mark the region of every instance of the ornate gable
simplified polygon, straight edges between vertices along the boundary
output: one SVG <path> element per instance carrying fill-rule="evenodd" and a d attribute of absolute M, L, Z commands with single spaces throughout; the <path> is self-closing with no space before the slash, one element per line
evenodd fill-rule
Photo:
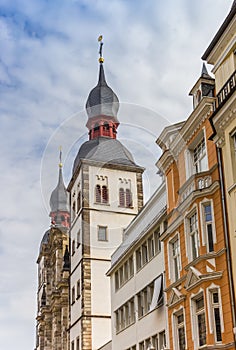
<path fill-rule="evenodd" d="M 183 300 L 184 298 L 185 300 L 185 295 L 184 295 L 175 287 L 173 287 L 171 291 L 170 297 L 167 304 L 168 307 L 172 307 Z"/>
<path fill-rule="evenodd" d="M 185 286 L 184 286 L 186 290 L 189 290 L 193 288 L 197 285 L 201 283 L 202 281 L 218 279 L 222 277 L 222 273 L 221 271 L 219 272 L 212 271 L 205 274 L 203 274 L 193 266 L 190 266 L 187 276 Z"/>

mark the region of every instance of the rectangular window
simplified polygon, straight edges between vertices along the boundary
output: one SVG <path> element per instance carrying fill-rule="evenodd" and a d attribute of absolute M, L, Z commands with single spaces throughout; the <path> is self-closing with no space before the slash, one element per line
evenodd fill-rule
<path fill-rule="evenodd" d="M 170 261 L 171 277 L 172 281 L 176 281 L 179 279 L 180 275 L 180 253 L 179 240 L 176 236 L 174 240 L 170 244 Z"/>
<path fill-rule="evenodd" d="M 116 317 L 116 331 L 118 332 L 126 328 L 127 327 L 131 324 L 135 322 L 134 300 L 134 298 L 132 298 L 118 309 L 115 313 Z"/>
<path fill-rule="evenodd" d="M 163 303 L 163 277 L 161 274 L 157 279 L 152 282 L 142 290 L 138 293 L 138 316 L 139 318 L 143 316 L 157 307 L 162 305 Z"/>
<path fill-rule="evenodd" d="M 124 264 L 124 281 L 127 281 L 129 277 L 129 275 L 128 262 L 127 260 Z"/>
<path fill-rule="evenodd" d="M 75 218 L 76 214 L 76 205 L 75 200 L 72 205 L 72 209 L 71 218 L 72 222 Z"/>
<path fill-rule="evenodd" d="M 142 257 L 141 250 L 140 248 L 136 250 L 136 267 L 138 271 L 141 267 L 142 265 Z"/>
<path fill-rule="evenodd" d="M 214 237 L 214 229 L 213 222 L 212 207 L 211 203 L 204 203 L 202 207 L 203 223 L 203 230 L 205 238 L 207 250 L 207 252 L 213 252 L 214 250 L 214 242 L 215 244 Z"/>
<path fill-rule="evenodd" d="M 221 312 L 220 308 L 219 295 L 218 290 L 213 290 L 215 291 L 211 291 L 211 296 L 212 312 L 214 327 L 215 342 L 221 342 L 222 340 L 222 333 L 221 316 Z"/>
<path fill-rule="evenodd" d="M 81 193 L 79 190 L 77 197 L 77 214 L 80 210 L 81 208 Z"/>
<path fill-rule="evenodd" d="M 148 260 L 148 251 L 146 241 L 142 246 L 142 265 L 146 264 Z"/>
<path fill-rule="evenodd" d="M 202 139 L 196 147 L 194 148 L 193 153 L 193 161 L 196 174 L 197 173 L 208 170 L 207 169 L 207 160 L 206 149 L 205 140 L 203 137 Z"/>
<path fill-rule="evenodd" d="M 71 255 L 74 255 L 75 253 L 75 240 L 73 240 L 72 243 Z"/>
<path fill-rule="evenodd" d="M 188 219 L 188 229 L 189 251 L 191 260 L 193 260 L 198 257 L 199 253 L 199 248 L 198 250 L 199 242 L 198 225 L 197 212 L 194 212 Z"/>
<path fill-rule="evenodd" d="M 81 235 L 80 230 L 78 230 L 77 235 L 77 248 L 80 246 L 81 242 Z"/>
<path fill-rule="evenodd" d="M 206 344 L 206 324 L 205 315 L 204 302 L 203 295 L 202 295 L 197 299 L 195 301 L 196 321 L 197 330 L 198 334 L 198 346 L 202 346 Z"/>
<path fill-rule="evenodd" d="M 165 331 L 163 331 L 159 333 L 159 338 L 158 336 L 159 340 L 159 348 L 162 349 L 166 348 L 166 338 Z"/>
<path fill-rule="evenodd" d="M 75 303 L 75 287 L 72 287 L 71 294 L 71 304 Z"/>
<path fill-rule="evenodd" d="M 155 248 L 154 237 L 152 234 L 151 237 L 148 238 L 148 251 L 149 259 L 151 259 L 155 254 Z"/>
<path fill-rule="evenodd" d="M 185 340 L 185 330 L 184 317 L 183 310 L 180 310 L 182 311 L 175 315 L 175 322 L 176 330 L 177 340 L 178 350 L 185 350 L 186 343 Z"/>
<path fill-rule="evenodd" d="M 214 251 L 214 246 L 213 229 L 212 210 L 211 205 L 209 202 L 208 204 L 204 204 L 204 218 L 205 232 L 207 244 L 207 251 L 210 252 Z"/>
<path fill-rule="evenodd" d="M 134 274 L 134 264 L 133 257 L 132 255 L 129 259 L 129 274 L 131 278 Z"/>
<path fill-rule="evenodd" d="M 160 234 L 160 227 L 154 231 L 154 235 L 155 247 L 155 252 L 156 254 L 160 252 L 161 251 L 161 247 Z"/>
<path fill-rule="evenodd" d="M 120 286 L 124 283 L 124 279 L 123 266 L 119 269 L 119 282 Z"/>
<path fill-rule="evenodd" d="M 80 280 L 78 280 L 77 283 L 77 299 L 79 299 L 81 294 L 80 287 Z"/>
<path fill-rule="evenodd" d="M 119 281 L 119 273 L 117 270 L 115 273 L 115 290 L 118 290 L 120 286 Z"/>
<path fill-rule="evenodd" d="M 143 316 L 145 314 L 144 305 L 143 294 L 141 291 L 138 295 L 138 316 L 139 318 Z"/>
<path fill-rule="evenodd" d="M 76 350 L 80 350 L 80 341 L 79 336 L 76 340 Z"/>
<path fill-rule="evenodd" d="M 103 226 L 98 226 L 98 241 L 105 241 L 109 240 L 107 238 L 107 227 Z"/>
<path fill-rule="evenodd" d="M 71 344 L 71 350 L 75 350 L 74 341 L 72 341 Z"/>

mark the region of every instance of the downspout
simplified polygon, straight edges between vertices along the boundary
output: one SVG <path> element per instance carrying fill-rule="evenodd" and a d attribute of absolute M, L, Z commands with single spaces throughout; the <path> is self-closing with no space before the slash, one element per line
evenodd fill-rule
<path fill-rule="evenodd" d="M 230 295 L 232 314 L 233 324 L 234 342 L 236 346 L 236 322 L 235 303 L 234 301 L 235 299 L 232 272 L 232 264 L 231 260 L 230 251 L 229 234 L 227 217 L 226 212 L 225 191 L 224 181 L 223 177 L 222 156 L 222 152 L 221 148 L 217 147 L 217 151 L 219 168 L 220 184 L 221 191 L 221 195 L 223 214 L 223 219 L 224 233 L 226 246 L 226 250 L 227 266 L 229 281 Z"/>

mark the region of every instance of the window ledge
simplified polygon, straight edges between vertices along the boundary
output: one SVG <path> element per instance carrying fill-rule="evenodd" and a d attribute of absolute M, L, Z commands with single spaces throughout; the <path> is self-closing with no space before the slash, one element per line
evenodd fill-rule
<path fill-rule="evenodd" d="M 131 276 L 126 280 L 124 280 L 126 281 L 122 283 L 119 288 L 115 289 L 115 292 L 117 292 L 131 280 L 134 276 L 134 274 Z"/>
<path fill-rule="evenodd" d="M 116 334 L 118 334 L 122 332 L 131 326 L 135 324 L 135 319 L 133 322 L 123 328 L 116 332 Z"/>
<path fill-rule="evenodd" d="M 94 202 L 94 205 L 99 205 L 106 206 L 110 206 L 110 203 L 96 202 Z"/>

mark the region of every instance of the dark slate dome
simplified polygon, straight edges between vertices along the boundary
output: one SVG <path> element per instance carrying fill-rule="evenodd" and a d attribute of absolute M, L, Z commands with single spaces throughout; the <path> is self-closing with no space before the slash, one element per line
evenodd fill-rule
<path fill-rule="evenodd" d="M 62 170 L 60 166 L 59 173 L 59 177 L 57 186 L 53 191 L 50 198 L 50 202 L 51 212 L 64 211 L 69 212 L 68 195 L 67 191 L 65 187 L 62 175 Z"/>
<path fill-rule="evenodd" d="M 119 108 L 119 101 L 117 96 L 111 88 L 106 83 L 103 65 L 101 62 L 100 66 L 98 83 L 95 88 L 92 89 L 89 95 L 86 104 L 86 108 L 89 119 L 96 116 L 103 115 L 114 117 L 116 119 Z"/>
<path fill-rule="evenodd" d="M 106 164 L 114 164 L 132 166 L 137 167 L 131 154 L 121 142 L 116 139 L 114 139 L 103 137 L 100 137 L 93 139 L 86 142 L 81 146 L 74 162 L 73 169 L 73 174 L 74 174 L 79 164 L 81 159 L 93 160 L 98 162 L 102 162 Z"/>

